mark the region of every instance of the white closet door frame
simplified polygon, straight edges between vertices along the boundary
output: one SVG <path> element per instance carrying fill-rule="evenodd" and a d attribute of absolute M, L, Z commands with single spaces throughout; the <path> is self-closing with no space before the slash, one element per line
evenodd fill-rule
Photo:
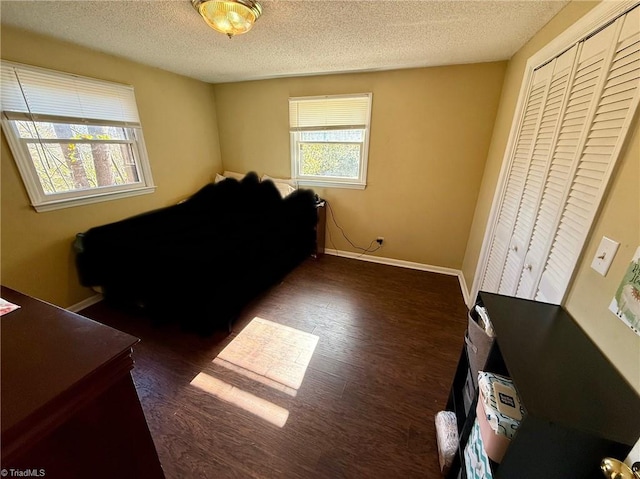
<path fill-rule="evenodd" d="M 588 35 L 594 32 L 639 3 L 637 0 L 603 0 L 602 2 L 531 57 L 527 61 L 509 136 L 493 200 L 477 265 L 469 301 L 473 302 L 479 291 L 488 263 L 491 242 L 497 226 L 501 200 L 504 195 L 521 119 L 535 69 L 539 66 L 559 55 L 563 52 Z M 468 304 L 469 308 L 474 304 Z"/>

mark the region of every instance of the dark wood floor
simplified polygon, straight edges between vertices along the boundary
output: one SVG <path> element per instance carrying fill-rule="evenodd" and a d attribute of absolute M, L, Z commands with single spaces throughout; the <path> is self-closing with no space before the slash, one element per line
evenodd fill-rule
<path fill-rule="evenodd" d="M 307 478 L 440 478 L 436 448 L 434 415 L 444 407 L 462 343 L 466 322 L 466 310 L 456 277 L 429 273 L 324 255 L 320 260 L 309 259 L 287 276 L 285 280 L 249 305 L 235 324 L 232 335 L 222 332 L 203 338 L 170 325 L 154 327 L 149 320 L 109 309 L 103 302 L 83 310 L 81 314 L 141 338 L 134 351 L 135 366 L 133 376 L 167 479 L 211 478 Z M 319 335 L 319 341 L 296 398 L 212 364 L 212 359 L 256 316 Z M 231 404 L 222 401 L 188 384 L 202 371 L 289 410 L 289 419 L 281 429 Z M 175 307 L 176 317 L 180 316 L 179 298 L 167 298 L 167 308 Z"/>

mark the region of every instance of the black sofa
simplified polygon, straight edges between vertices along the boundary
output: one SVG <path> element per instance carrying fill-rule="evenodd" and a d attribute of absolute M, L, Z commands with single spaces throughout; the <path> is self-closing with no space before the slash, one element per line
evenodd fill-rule
<path fill-rule="evenodd" d="M 117 306 L 139 310 L 158 321 L 178 321 L 185 329 L 204 334 L 226 327 L 230 331 L 232 323 L 243 307 L 258 294 L 277 282 L 312 253 L 315 247 L 317 218 L 316 197 L 311 189 L 298 189 L 283 199 L 272 181 L 260 181 L 256 172 L 251 172 L 240 181 L 230 178 L 215 184 L 207 184 L 184 202 L 90 229 L 77 235 L 75 243 L 76 263 L 81 284 L 90 287 L 101 287 L 106 300 Z"/>

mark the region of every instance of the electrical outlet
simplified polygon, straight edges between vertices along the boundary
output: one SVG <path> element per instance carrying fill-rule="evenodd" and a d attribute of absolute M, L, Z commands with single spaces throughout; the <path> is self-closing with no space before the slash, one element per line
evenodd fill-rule
<path fill-rule="evenodd" d="M 384 241 L 384 237 L 380 236 L 379 235 L 376 239 L 376 242 L 380 245 L 382 245 Z"/>

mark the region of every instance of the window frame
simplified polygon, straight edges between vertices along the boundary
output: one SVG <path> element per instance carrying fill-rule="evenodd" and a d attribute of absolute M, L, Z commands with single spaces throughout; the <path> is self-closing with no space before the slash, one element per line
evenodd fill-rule
<path fill-rule="evenodd" d="M 154 184 L 141 126 L 123 121 L 100 120 L 75 117 L 64 117 L 52 115 L 7 111 L 2 110 L 0 121 L 4 134 L 27 192 L 32 207 L 38 212 L 43 212 L 135 196 L 154 192 L 156 188 Z M 34 143 L 34 139 L 20 137 L 17 121 L 26 121 L 34 123 L 63 123 L 81 125 L 86 124 L 109 127 L 116 126 L 124 130 L 125 140 L 102 140 L 80 139 L 72 143 L 99 144 L 129 144 L 132 158 L 138 175 L 138 182 L 119 185 L 93 187 L 86 189 L 53 193 L 46 193 L 43 187 L 34 162 L 29 151 L 29 144 Z M 48 75 L 53 78 L 72 77 L 78 81 L 98 82 L 108 88 L 112 85 L 118 88 L 124 87 L 134 89 L 130 86 L 71 74 L 2 60 L 2 69 L 6 67 Z M 44 141 L 36 139 L 35 143 L 58 143 L 50 139 Z M 137 115 L 137 108 L 134 95 L 132 102 Z M 61 143 L 69 143 L 69 139 L 62 139 Z"/>
<path fill-rule="evenodd" d="M 289 106 L 293 102 L 345 99 L 356 98 L 367 98 L 367 106 L 363 125 L 348 124 L 334 125 L 319 125 L 315 127 L 307 127 L 300 129 L 296 129 L 290 124 L 290 142 L 291 176 L 298 186 L 304 186 L 359 189 L 365 189 L 367 185 L 367 176 L 369 156 L 369 149 L 372 103 L 372 92 L 366 93 L 296 97 L 289 97 Z M 308 175 L 302 175 L 300 171 L 300 144 L 307 143 L 325 143 L 356 144 L 361 145 L 358 178 L 349 178 L 330 176 Z M 312 132 L 349 130 L 350 129 L 363 130 L 363 140 L 359 142 L 350 141 L 340 142 L 301 141 L 301 132 Z"/>

